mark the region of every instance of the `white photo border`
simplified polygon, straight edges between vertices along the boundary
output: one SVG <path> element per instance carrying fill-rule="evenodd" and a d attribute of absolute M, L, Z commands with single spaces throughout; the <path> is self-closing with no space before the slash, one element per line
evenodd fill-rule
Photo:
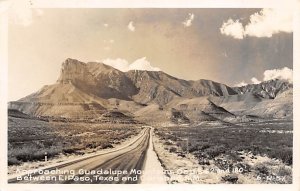
<path fill-rule="evenodd" d="M 7 111 L 8 67 L 9 62 L 8 57 L 8 10 L 10 1 L 4 1 L 0 2 L 0 93 L 1 97 L 0 102 L 0 120 L 1 128 L 0 139 L 1 143 L 0 154 L 1 152 L 0 162 L 1 166 L 0 171 L 0 190 L 9 191 L 35 191 L 39 190 L 48 191 L 56 190 L 73 191 L 84 190 L 86 191 L 99 189 L 108 190 L 142 190 L 146 191 L 151 190 L 161 191 L 187 190 L 191 191 L 196 190 L 210 191 L 215 190 L 230 191 L 234 190 L 253 191 L 265 191 L 269 190 L 276 191 L 300 191 L 300 139 L 300 131 L 299 127 L 300 123 L 300 67 L 299 59 L 300 47 L 300 1 L 292 0 L 281 1 L 281 0 L 200 0 L 30 0 L 32 8 L 272 8 L 281 7 L 285 4 L 293 5 L 294 18 L 293 45 L 293 69 L 294 75 L 293 84 L 294 88 L 293 101 L 293 114 L 294 118 L 293 123 L 293 184 L 282 185 L 274 184 L 269 185 L 265 184 L 255 184 L 251 185 L 245 184 L 240 185 L 222 184 L 209 185 L 203 184 L 185 185 L 187 184 L 165 185 L 76 185 L 60 185 L 56 184 L 52 185 L 42 184 L 37 185 L 33 184 L 7 184 Z"/>

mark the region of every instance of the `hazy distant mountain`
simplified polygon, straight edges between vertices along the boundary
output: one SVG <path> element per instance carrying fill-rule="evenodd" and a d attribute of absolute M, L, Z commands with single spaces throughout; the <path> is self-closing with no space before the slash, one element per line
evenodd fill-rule
<path fill-rule="evenodd" d="M 279 94 L 293 87 L 293 85 L 287 81 L 276 79 L 273 80 L 265 81 L 258 84 L 249 84 L 245 86 L 239 87 L 235 87 L 233 88 L 236 92 L 240 94 L 244 94 L 248 92 L 252 92 L 251 93 L 261 97 L 264 98 L 268 98 L 273 99 Z"/>
<path fill-rule="evenodd" d="M 237 115 L 252 115 L 261 117 L 274 118 L 287 118 L 292 119 L 293 115 L 293 84 L 283 80 L 275 79 L 273 80 L 265 81 L 258 84 L 251 84 L 241 87 L 232 87 L 239 94 L 237 95 L 217 97 L 210 98 L 214 103 Z"/>
<path fill-rule="evenodd" d="M 285 118 L 292 119 L 293 117 L 293 89 L 289 89 L 285 91 L 278 94 L 277 95 L 274 99 L 265 99 L 261 102 L 257 103 L 254 107 L 250 108 L 249 108 L 243 112 L 244 114 L 260 116 L 266 117 L 277 118 Z"/>
<path fill-rule="evenodd" d="M 101 63 L 91 62 L 86 63 L 73 59 L 69 58 L 63 62 L 60 75 L 56 83 L 52 85 L 45 86 L 38 91 L 15 102 L 9 102 L 9 108 L 21 111 L 27 114 L 38 116 L 82 117 L 95 118 L 103 114 L 109 110 L 117 110 L 140 117 L 152 118 L 164 120 L 166 117 L 175 121 L 178 119 L 188 122 L 204 119 L 218 119 L 231 118 L 243 111 L 244 114 L 262 113 L 258 104 L 271 98 L 277 105 L 274 111 L 280 109 L 282 104 L 290 104 L 290 94 L 286 94 L 285 99 L 276 97 L 286 91 L 292 89 L 292 84 L 278 80 L 274 80 L 258 84 L 232 88 L 226 85 L 208 80 L 189 81 L 176 78 L 160 71 L 141 71 L 137 70 L 125 72 L 122 72 L 110 66 Z M 284 110 L 282 116 L 288 115 L 292 112 Z M 206 96 L 210 97 L 209 101 Z M 283 108 L 291 108 L 287 106 Z"/>

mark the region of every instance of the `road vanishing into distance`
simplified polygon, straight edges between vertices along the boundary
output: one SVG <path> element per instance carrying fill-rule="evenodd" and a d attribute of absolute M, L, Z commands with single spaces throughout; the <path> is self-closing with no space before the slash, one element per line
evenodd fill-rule
<path fill-rule="evenodd" d="M 141 171 L 143 169 L 146 153 L 149 145 L 150 133 L 150 127 L 145 127 L 135 140 L 122 148 L 113 150 L 103 153 L 69 162 L 35 172 L 8 179 L 8 183 L 35 184 L 100 184 L 135 184 L 140 183 Z"/>

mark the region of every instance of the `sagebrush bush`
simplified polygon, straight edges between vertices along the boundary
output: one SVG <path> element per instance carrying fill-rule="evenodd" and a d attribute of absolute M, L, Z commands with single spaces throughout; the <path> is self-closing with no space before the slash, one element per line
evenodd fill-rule
<path fill-rule="evenodd" d="M 291 168 L 288 168 L 284 166 L 279 166 L 278 170 L 277 171 L 277 175 L 280 176 L 292 176 L 292 172 Z"/>
<path fill-rule="evenodd" d="M 204 151 L 211 157 L 209 158 L 214 158 L 220 155 L 221 154 L 225 153 L 228 149 L 226 148 L 222 145 L 216 145 L 212 147 L 210 147 Z"/>
<path fill-rule="evenodd" d="M 185 151 L 187 145 L 181 140 L 189 139 L 189 151 L 198 157 L 207 157 L 211 159 L 220 155 L 220 154 L 224 154 L 228 156 L 233 160 L 238 161 L 242 161 L 241 157 L 235 155 L 234 153 L 238 151 L 250 152 L 256 155 L 266 156 L 282 160 L 286 165 L 292 165 L 293 159 L 292 153 L 293 147 L 293 133 L 262 133 L 261 130 L 267 128 L 271 130 L 292 130 L 293 126 L 289 123 L 281 122 L 283 123 L 271 123 L 267 122 L 255 123 L 255 125 L 243 126 L 234 125 L 221 128 L 214 128 L 214 126 L 205 125 L 192 127 L 177 127 L 161 128 L 157 129 L 157 134 L 164 140 L 174 140 L 176 145 Z"/>
<path fill-rule="evenodd" d="M 9 165 L 15 165 L 27 161 L 31 161 L 44 160 L 46 151 L 48 159 L 49 159 L 61 153 L 66 154 L 75 154 L 80 155 L 84 154 L 86 149 L 99 149 L 112 148 L 114 144 L 118 143 L 127 138 L 138 134 L 141 129 L 139 125 L 127 124 L 97 124 L 75 123 L 67 123 L 55 122 L 49 123 L 44 121 L 34 120 L 30 120 L 15 118 L 9 118 L 8 129 L 8 153 Z"/>
<path fill-rule="evenodd" d="M 25 147 L 14 149 L 14 150 L 10 152 L 9 156 L 15 158 L 19 161 L 25 162 L 30 161 L 44 160 L 46 155 L 47 155 L 48 158 L 54 157 L 55 156 L 62 152 L 61 148 L 52 147 L 48 148 L 43 148 L 43 149 L 32 146 L 23 146 Z M 48 154 L 45 154 L 46 153 Z"/>
<path fill-rule="evenodd" d="M 168 150 L 172 153 L 173 153 L 177 151 L 177 148 L 176 147 L 172 147 Z"/>
<path fill-rule="evenodd" d="M 8 165 L 20 165 L 22 162 L 17 159 L 16 157 L 12 156 L 8 156 Z"/>
<path fill-rule="evenodd" d="M 265 163 L 260 163 L 256 165 L 255 165 L 254 169 L 260 173 L 260 174 L 265 175 L 269 175 L 269 173 L 270 173 L 268 168 Z"/>

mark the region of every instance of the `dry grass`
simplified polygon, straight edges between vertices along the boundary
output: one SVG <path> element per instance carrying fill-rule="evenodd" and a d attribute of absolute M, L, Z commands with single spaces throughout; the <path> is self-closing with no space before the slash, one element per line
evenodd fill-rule
<path fill-rule="evenodd" d="M 259 132 L 263 129 L 267 128 L 273 130 L 278 130 L 291 131 L 293 127 L 286 124 L 279 123 L 277 124 L 260 123 L 253 126 L 233 126 L 224 128 L 220 127 L 203 126 L 189 127 L 179 127 L 157 128 L 156 132 L 160 137 L 166 141 L 170 141 L 174 142 L 181 147 L 183 151 L 187 151 L 187 142 L 188 144 L 188 151 L 199 157 L 204 157 L 212 159 L 222 154 L 226 154 L 239 161 L 239 157 L 236 153 L 240 151 L 251 152 L 255 155 L 266 155 L 271 158 L 279 159 L 288 165 L 292 164 L 292 148 L 293 133 L 277 133 Z"/>
<path fill-rule="evenodd" d="M 86 150 L 95 150 L 110 148 L 114 147 L 114 145 L 119 144 L 126 139 L 139 133 L 141 129 L 137 125 L 119 124 L 108 124 L 74 123 L 51 123 L 37 120 L 9 117 L 8 126 L 8 165 L 18 165 L 23 162 L 44 160 L 46 151 L 48 159 L 49 159 L 59 154 L 75 154 L 80 155 L 84 154 Z"/>
<path fill-rule="evenodd" d="M 183 126 L 174 127 L 156 128 L 155 132 L 164 144 L 165 149 L 169 150 L 175 146 L 172 152 L 176 152 L 178 156 L 185 156 L 186 152 L 193 154 L 198 160 L 200 165 L 208 166 L 212 165 L 217 167 L 218 169 L 231 171 L 236 168 L 243 168 L 242 175 L 254 177 L 258 176 L 266 179 L 260 180 L 269 183 L 292 183 L 292 170 L 293 157 L 292 159 L 293 144 L 292 123 L 285 121 L 276 121 L 274 122 L 263 122 L 259 123 L 234 125 L 226 127 L 208 125 L 189 127 L 181 127 Z M 222 178 L 223 181 L 227 181 L 231 183 L 243 181 L 238 181 L 230 176 Z M 285 180 L 280 180 L 281 177 L 285 177 Z M 266 129 L 269 131 L 261 131 Z M 261 160 L 265 162 L 260 163 Z"/>

